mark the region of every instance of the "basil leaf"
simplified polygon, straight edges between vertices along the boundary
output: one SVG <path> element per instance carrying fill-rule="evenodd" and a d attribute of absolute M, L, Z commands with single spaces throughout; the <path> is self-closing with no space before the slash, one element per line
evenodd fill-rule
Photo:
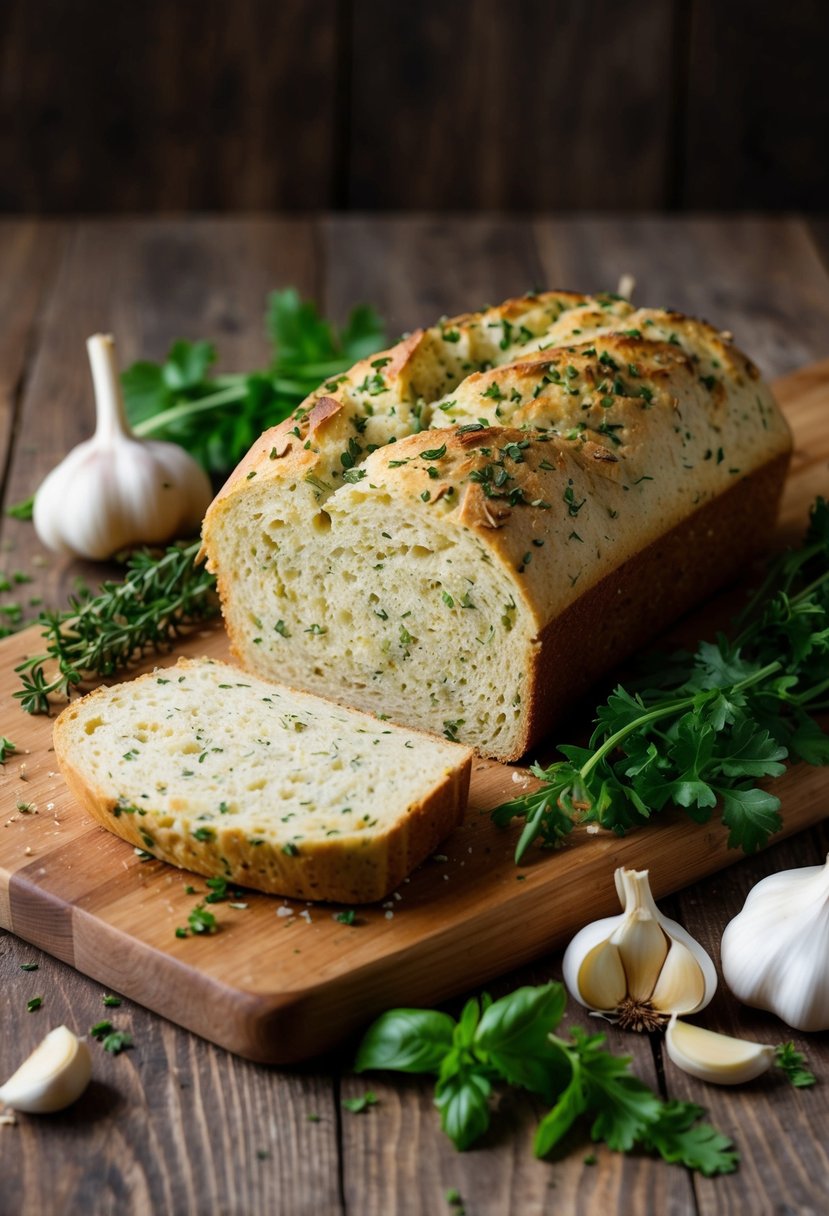
<path fill-rule="evenodd" d="M 488 1129 L 490 1118 L 488 1099 L 491 1089 L 489 1081 L 483 1074 L 476 1072 L 454 1074 L 438 1085 L 436 1092 L 435 1103 L 441 1114 L 441 1127 L 460 1151 L 465 1150 Z"/>
<path fill-rule="evenodd" d="M 552 1099 L 552 1095 L 565 1082 L 567 1066 L 560 1053 L 550 1041 L 549 1034 L 560 1022 L 566 1003 L 566 995 L 562 984 L 552 982 L 540 987 L 523 987 L 491 1005 L 482 1018 L 475 1037 L 475 1048 L 504 1079 Z"/>
<path fill-rule="evenodd" d="M 455 1024 L 453 1019 L 443 1012 L 415 1009 L 397 1009 L 385 1013 L 370 1026 L 359 1047 L 354 1069 L 359 1072 L 369 1069 L 387 1069 L 412 1073 L 437 1072 L 445 1055 L 451 1049 Z"/>

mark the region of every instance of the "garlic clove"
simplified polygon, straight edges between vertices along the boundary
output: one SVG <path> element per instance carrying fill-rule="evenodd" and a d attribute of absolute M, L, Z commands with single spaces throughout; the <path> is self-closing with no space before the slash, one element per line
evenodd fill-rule
<path fill-rule="evenodd" d="M 721 944 L 722 969 L 726 983 L 736 997 L 746 1004 L 774 1013 L 795 1030 L 810 1032 L 829 1029 L 829 860 L 825 864 L 783 871 L 763 879 L 752 888 L 741 911 L 726 927 Z"/>
<path fill-rule="evenodd" d="M 50 1113 L 64 1109 L 79 1098 L 86 1088 L 91 1078 L 91 1059 L 87 1045 L 65 1026 L 60 1026 L 49 1033 L 0 1090 L 0 1101 L 15 1110 L 30 1113 Z"/>
<path fill-rule="evenodd" d="M 775 1059 L 775 1048 L 717 1033 L 679 1020 L 673 1015 L 666 1030 L 665 1045 L 668 1056 L 677 1067 L 691 1075 L 712 1084 L 733 1085 L 745 1083 L 754 1079 L 769 1069 Z"/>
<path fill-rule="evenodd" d="M 651 1002 L 655 1009 L 678 1014 L 690 1013 L 699 1009 L 705 997 L 706 989 L 705 974 L 691 950 L 676 938 L 672 942 L 651 997 Z"/>
<path fill-rule="evenodd" d="M 565 953 L 563 967 L 565 985 L 573 997 L 583 1005 L 617 1022 L 622 1028 L 640 1031 L 662 1028 L 672 1013 L 689 1013 L 704 1007 L 711 1000 L 717 985 L 715 966 L 705 951 L 680 925 L 659 913 L 650 890 L 647 871 L 633 871 L 620 868 L 615 873 L 616 888 L 625 909 L 621 916 L 605 918 L 585 927 L 572 940 Z"/>
<path fill-rule="evenodd" d="M 618 947 L 606 940 L 601 942 L 586 954 L 581 964 L 578 976 L 579 989 L 584 1003 L 598 1010 L 612 1010 L 619 1006 L 628 992 L 627 978 Z"/>

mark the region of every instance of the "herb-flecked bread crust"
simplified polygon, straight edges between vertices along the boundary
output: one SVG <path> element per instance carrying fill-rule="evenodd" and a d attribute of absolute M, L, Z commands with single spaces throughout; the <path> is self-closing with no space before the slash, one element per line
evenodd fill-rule
<path fill-rule="evenodd" d="M 75 799 L 103 827 L 138 848 L 183 869 L 286 897 L 365 904 L 387 896 L 462 820 L 468 794 L 472 751 L 383 722 L 310 696 L 253 679 L 229 665 L 209 660 L 181 660 L 175 667 L 157 670 L 126 684 L 100 688 L 67 706 L 54 723 L 54 746 L 59 767 Z M 224 704 L 195 721 L 207 724 L 212 738 L 221 737 L 223 747 L 204 746 L 202 766 L 190 737 L 190 712 L 169 743 L 161 728 L 171 719 L 177 691 L 184 681 L 197 682 L 199 698 L 206 703 L 216 679 L 226 702 L 241 698 L 245 710 L 262 714 L 261 701 L 267 698 L 272 717 L 290 706 L 284 739 L 311 749 L 309 766 L 331 764 L 331 755 L 312 760 L 321 746 L 336 755 L 338 734 L 345 726 L 366 741 L 367 761 L 359 770 L 359 785 L 347 817 L 313 803 L 324 796 L 310 783 L 302 790 L 310 805 L 305 822 L 294 818 L 288 828 L 283 817 L 287 804 L 277 796 L 283 759 L 278 752 L 280 729 L 261 717 L 262 743 L 273 748 L 263 769 L 275 793 L 264 811 L 219 802 L 228 774 L 250 748 L 251 738 L 233 725 L 233 705 Z M 418 765 L 415 797 L 382 809 L 394 799 L 394 755 Z M 104 726 L 111 754 L 95 764 L 89 750 Z M 210 783 L 210 764 L 217 766 L 215 798 L 192 786 L 192 777 Z M 373 766 L 370 746 L 376 737 L 383 745 L 386 766 L 379 756 Z M 147 711 L 147 693 L 158 686 L 154 708 Z M 166 770 L 190 761 L 184 775 Z M 380 822 L 373 825 L 368 813 L 379 812 Z M 112 747 L 112 731 L 117 732 L 118 746 Z M 328 821 L 339 834 L 327 834 Z"/>
<path fill-rule="evenodd" d="M 554 292 L 524 298 L 424 329 L 323 386 L 292 417 L 259 439 L 211 505 L 203 529 L 204 550 L 217 579 L 230 640 L 242 664 L 320 693 L 465 742 L 501 760 L 516 759 L 532 746 L 590 682 L 732 576 L 735 569 L 764 545 L 773 524 L 791 450 L 789 430 L 765 382 L 727 334 L 672 311 L 635 308 L 618 297 Z"/>

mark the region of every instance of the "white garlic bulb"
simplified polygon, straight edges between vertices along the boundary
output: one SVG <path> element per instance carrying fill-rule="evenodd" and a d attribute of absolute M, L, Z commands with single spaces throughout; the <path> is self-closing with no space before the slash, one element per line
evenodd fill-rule
<path fill-rule="evenodd" d="M 655 905 L 648 881 L 648 871 L 634 871 L 620 868 L 615 871 L 616 888 L 624 910 L 620 916 L 601 919 L 585 927 L 572 940 L 565 953 L 563 964 L 564 981 L 572 996 L 583 1005 L 628 1029 L 653 1030 L 665 1025 L 672 1014 L 692 1013 L 708 1005 L 718 985 L 714 965 L 705 951 L 679 924 L 663 916 Z"/>
<path fill-rule="evenodd" d="M 829 859 L 825 864 L 783 871 L 765 878 L 752 888 L 741 911 L 726 927 L 720 946 L 723 976 L 732 993 L 745 1004 L 772 1012 L 791 1027 L 803 1031 L 829 1030 Z"/>
<path fill-rule="evenodd" d="M 65 1026 L 60 1026 L 49 1033 L 35 1050 L 0 1089 L 0 1102 L 18 1111 L 32 1113 L 49 1113 L 61 1110 L 77 1100 L 85 1090 L 91 1078 L 91 1059 L 87 1045 Z"/>
<path fill-rule="evenodd" d="M 137 439 L 127 424 L 112 336 L 95 335 L 87 341 L 95 394 L 97 423 L 94 436 L 73 449 L 48 475 L 36 493 L 33 518 L 38 537 L 53 551 L 100 560 L 111 556 L 120 549 L 136 543 L 160 543 L 196 531 L 212 496 L 209 478 L 197 462 L 179 444 Z"/>
<path fill-rule="evenodd" d="M 687 1073 L 709 1083 L 723 1085 L 735 1085 L 751 1081 L 769 1069 L 775 1058 L 775 1047 L 736 1038 L 718 1033 L 681 1021 L 674 1014 L 665 1033 L 665 1046 L 668 1055 L 675 1065 Z"/>

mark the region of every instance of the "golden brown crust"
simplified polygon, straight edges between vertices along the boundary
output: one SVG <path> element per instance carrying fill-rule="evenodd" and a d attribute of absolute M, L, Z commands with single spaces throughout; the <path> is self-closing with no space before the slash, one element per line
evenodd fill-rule
<path fill-rule="evenodd" d="M 789 453 L 782 453 L 688 517 L 587 591 L 545 627 L 538 638 L 529 683 L 529 706 L 524 737 L 514 753 L 504 760 L 516 760 L 538 744 L 600 676 L 649 643 L 693 604 L 701 602 L 732 580 L 751 558 L 761 552 L 774 523 L 790 459 Z M 729 518 L 729 530 L 724 534 L 719 524 L 723 514 Z"/>
<path fill-rule="evenodd" d="M 757 550 L 770 529 L 791 447 L 790 432 L 757 370 L 725 334 L 700 321 L 667 310 L 637 309 L 619 299 L 549 292 L 441 322 L 353 369 L 338 387 L 327 386 L 277 432 L 298 431 L 285 460 L 268 458 L 268 435 L 207 513 L 204 536 L 217 574 L 232 643 L 243 664 L 256 659 L 244 618 L 234 614 L 235 575 L 219 556 L 216 523 L 227 512 L 226 539 L 242 514 L 251 474 L 274 487 L 274 501 L 263 494 L 249 512 L 269 512 L 286 482 L 305 478 L 314 488 L 307 519 L 336 534 L 339 521 L 377 494 L 392 523 L 422 516 L 451 544 L 458 532 L 475 538 L 481 556 L 503 578 L 524 616 L 523 637 L 533 639 L 525 670 L 533 688 L 521 733 L 526 748 L 547 725 L 552 705 L 562 709 L 573 692 L 728 579 L 739 557 Z M 602 611 L 608 589 L 634 607 L 608 632 Z M 286 542 L 292 528 L 306 528 L 298 494 L 283 495 Z M 426 410 L 414 411 L 420 388 L 439 383 L 444 368 L 450 367 L 449 386 L 425 398 Z M 295 640 L 294 680 L 315 657 Z M 676 570 L 678 544 L 697 566 L 686 577 Z M 346 701 L 356 685 L 311 686 Z M 379 656 L 372 678 L 379 696 L 388 667 Z M 343 484 L 340 462 L 360 479 L 359 491 Z M 309 422 L 325 399 L 321 430 L 312 432 Z M 707 546 L 698 543 L 702 520 L 712 524 Z M 657 595 L 653 593 L 659 569 L 672 571 Z M 358 468 L 351 470 L 346 449 L 354 442 Z M 374 406 L 369 398 L 373 378 L 382 380 Z M 494 753 L 476 737 L 469 737 L 486 754 Z M 579 620 L 583 633 L 562 624 Z M 627 580 L 644 579 L 640 592 Z"/>

